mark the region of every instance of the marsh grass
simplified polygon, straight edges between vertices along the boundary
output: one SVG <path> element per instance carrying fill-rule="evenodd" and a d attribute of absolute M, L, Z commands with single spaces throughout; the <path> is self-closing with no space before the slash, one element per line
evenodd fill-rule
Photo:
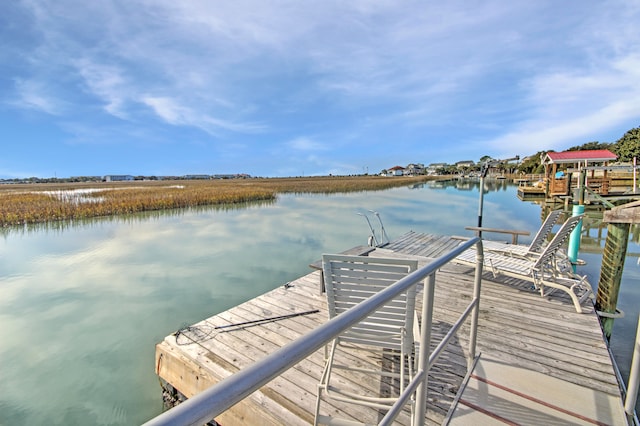
<path fill-rule="evenodd" d="M 374 176 L 359 176 L 355 177 L 329 177 L 211 180 L 149 181 L 60 184 L 36 184 L 0 185 L 0 225 L 4 227 L 64 220 L 74 220 L 158 210 L 230 204 L 275 200 L 278 193 L 332 193 L 387 189 L 393 187 L 415 184 L 424 181 L 426 177 L 401 177 L 389 178 Z"/>

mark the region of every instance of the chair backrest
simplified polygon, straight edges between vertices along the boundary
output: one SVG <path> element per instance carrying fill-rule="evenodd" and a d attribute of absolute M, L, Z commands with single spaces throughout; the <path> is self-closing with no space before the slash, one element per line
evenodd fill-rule
<path fill-rule="evenodd" d="M 569 218 L 564 223 L 547 246 L 545 246 L 534 266 L 534 269 L 541 269 L 546 265 L 550 263 L 557 250 L 559 250 L 567 240 L 570 234 L 582 219 L 584 215 L 576 215 Z"/>
<path fill-rule="evenodd" d="M 417 269 L 417 260 L 379 258 L 364 256 L 353 256 L 325 254 L 323 258 L 323 271 L 330 319 L 336 316 L 398 281 Z M 404 329 L 409 338 L 412 334 L 414 319 L 416 285 L 387 303 L 362 321 L 340 335 L 339 340 L 398 350 L 403 347 L 408 352 L 413 339 L 401 338 L 399 330 Z"/>
<path fill-rule="evenodd" d="M 544 245 L 549 234 L 553 228 L 557 221 L 559 217 L 563 212 L 560 210 L 552 210 L 549 214 L 539 229 L 537 233 L 534 237 L 529 247 L 529 253 L 538 253 L 542 252 Z"/>

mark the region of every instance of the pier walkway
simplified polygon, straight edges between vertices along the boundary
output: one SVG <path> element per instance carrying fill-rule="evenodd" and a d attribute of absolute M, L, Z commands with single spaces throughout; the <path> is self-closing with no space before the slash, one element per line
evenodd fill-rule
<path fill-rule="evenodd" d="M 430 372 L 425 423 L 431 425 L 446 423 L 460 424 L 625 424 L 620 392 L 608 349 L 604 341 L 597 316 L 589 302 L 585 302 L 584 313 L 577 314 L 569 298 L 557 293 L 544 298 L 531 289 L 530 283 L 511 279 L 497 279 L 488 272 L 483 275 L 477 349 L 481 356 L 472 373 L 467 375 L 468 328 L 464 326 Z M 320 293 L 320 271 L 315 271 L 290 283 L 168 336 L 156 348 L 156 374 L 188 398 L 260 359 L 325 322 L 328 318 L 325 296 Z M 224 413 L 218 420 L 222 424 L 300 425 L 312 423 L 318 382 L 324 365 L 321 349 Z M 440 341 L 472 298 L 473 269 L 462 265 L 448 264 L 439 271 L 436 277 L 434 324 L 432 340 Z M 368 256 L 416 258 L 421 265 L 460 244 L 455 238 L 410 232 L 381 249 L 370 252 Z M 381 418 L 375 410 L 335 403 L 322 405 L 325 413 L 375 423 Z M 353 384 L 384 392 L 384 384 L 367 382 L 346 372 L 342 378 L 346 386 Z M 351 356 L 354 364 L 379 366 L 381 359 L 365 353 Z M 400 424 L 409 424 L 409 416 L 405 412 L 398 420 Z M 393 363 L 393 355 L 383 355 L 383 363 Z"/>

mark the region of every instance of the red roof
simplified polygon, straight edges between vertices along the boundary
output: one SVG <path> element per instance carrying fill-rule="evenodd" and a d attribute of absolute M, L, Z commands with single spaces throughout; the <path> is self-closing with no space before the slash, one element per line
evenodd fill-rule
<path fill-rule="evenodd" d="M 588 150 L 576 151 L 554 152 L 549 152 L 545 155 L 550 163 L 574 163 L 582 161 L 595 162 L 616 160 L 617 156 L 609 150 L 603 149 L 605 150 Z"/>

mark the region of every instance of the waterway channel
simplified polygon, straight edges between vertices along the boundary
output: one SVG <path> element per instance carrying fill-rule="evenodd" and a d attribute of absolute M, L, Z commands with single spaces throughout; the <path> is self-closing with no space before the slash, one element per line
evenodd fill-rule
<path fill-rule="evenodd" d="M 464 228 L 478 223 L 478 184 L 473 182 L 431 183 L 382 191 L 329 195 L 281 195 L 276 201 L 226 208 L 201 208 L 40 226 L 2 229 L 0 236 L 0 358 L 1 362 L 0 425 L 137 425 L 162 412 L 161 390 L 154 372 L 154 345 L 166 335 L 272 289 L 311 271 L 307 266 L 326 252 L 337 252 L 366 242 L 370 232 L 365 219 L 355 213 L 368 213 L 379 237 L 379 221 L 368 209 L 378 211 L 391 239 L 411 230 L 449 235 L 472 236 Z M 490 227 L 529 230 L 533 234 L 541 222 L 541 205 L 517 199 L 515 186 L 503 181 L 487 182 L 484 198 L 483 225 Z M 620 300 L 627 317 L 616 321 L 611 347 L 626 379 L 640 303 L 640 247 L 636 239 L 629 244 Z M 588 263 L 578 270 L 597 286 L 601 257 L 596 250 L 579 256 Z M 606 231 L 595 227 L 587 237 L 592 248 L 603 245 Z M 529 243 L 526 236 L 519 241 Z"/>

